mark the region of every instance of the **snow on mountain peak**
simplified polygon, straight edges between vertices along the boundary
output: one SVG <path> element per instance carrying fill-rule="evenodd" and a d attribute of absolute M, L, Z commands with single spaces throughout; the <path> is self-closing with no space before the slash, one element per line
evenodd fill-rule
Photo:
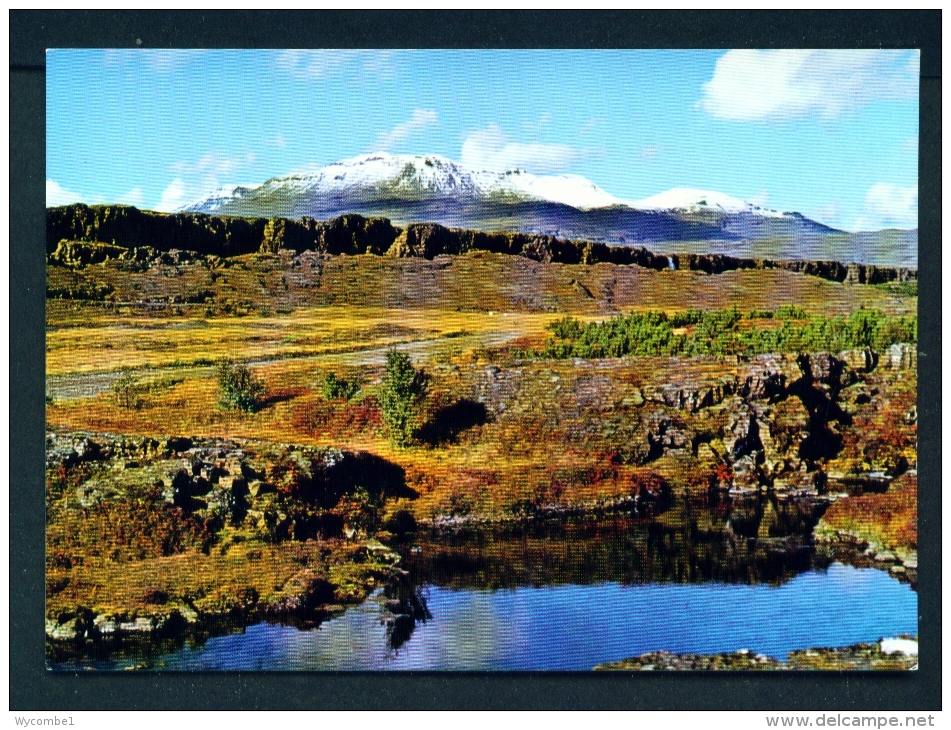
<path fill-rule="evenodd" d="M 722 193 L 690 188 L 674 188 L 653 196 L 628 204 L 633 208 L 648 210 L 672 210 L 692 212 L 701 212 L 710 211 L 730 214 L 751 213 L 766 217 L 784 217 L 783 212 L 765 208 Z"/>
<path fill-rule="evenodd" d="M 625 202 L 613 196 L 582 176 L 569 174 L 550 176 L 538 176 L 522 171 L 516 171 L 506 178 L 519 189 L 533 197 L 551 202 L 564 204 L 580 209 L 588 209 L 624 205 Z"/>
<path fill-rule="evenodd" d="M 687 188 L 675 188 L 636 202 L 631 202 L 615 197 L 584 177 L 574 174 L 536 175 L 519 168 L 502 172 L 472 169 L 441 155 L 416 155 L 375 152 L 344 159 L 310 171 L 272 178 L 260 186 L 229 186 L 220 188 L 188 206 L 186 210 L 212 212 L 239 198 L 258 195 L 281 199 L 348 198 L 355 200 L 420 200 L 439 198 L 474 203 L 489 201 L 513 203 L 554 203 L 585 210 L 619 206 L 652 211 L 678 211 L 692 213 L 754 214 L 763 217 L 782 217 L 787 214 L 761 207 L 721 193 Z"/>
<path fill-rule="evenodd" d="M 220 186 L 209 192 L 187 205 L 178 208 L 175 212 L 189 211 L 194 212 L 213 212 L 219 207 L 238 198 L 239 200 L 261 186 L 252 184 L 244 184 L 242 185 L 230 185 Z"/>
<path fill-rule="evenodd" d="M 623 201 L 611 195 L 583 177 L 576 175 L 539 176 L 517 169 L 501 172 L 471 169 L 441 155 L 413 155 L 376 152 L 338 161 L 311 172 L 270 179 L 264 188 L 288 194 L 308 192 L 324 194 L 371 193 L 385 189 L 388 193 L 413 195 L 424 194 L 473 199 L 502 198 L 507 200 L 558 203 L 581 209 L 623 205 Z"/>

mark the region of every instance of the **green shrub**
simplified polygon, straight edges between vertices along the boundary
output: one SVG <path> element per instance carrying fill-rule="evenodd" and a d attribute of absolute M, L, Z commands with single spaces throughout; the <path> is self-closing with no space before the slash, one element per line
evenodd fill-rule
<path fill-rule="evenodd" d="M 379 397 L 383 422 L 389 438 L 397 446 L 405 446 L 411 441 L 416 427 L 420 403 L 426 392 L 427 380 L 425 373 L 414 368 L 408 355 L 394 350 L 387 352 L 385 373 Z"/>
<path fill-rule="evenodd" d="M 219 363 L 217 377 L 219 389 L 219 404 L 224 408 L 231 410 L 240 410 L 252 412 L 259 408 L 264 391 L 264 384 L 253 376 L 249 368 L 243 364 L 235 364 L 226 360 Z"/>
<path fill-rule="evenodd" d="M 750 356 L 755 354 L 832 351 L 868 347 L 880 352 L 895 343 L 917 343 L 917 319 L 916 315 L 890 316 L 878 310 L 860 309 L 848 316 L 810 315 L 800 307 L 785 305 L 773 312 L 751 312 L 747 320 L 760 320 L 748 326 L 740 326 L 743 319 L 737 309 L 701 311 L 694 310 L 669 316 L 661 312 L 635 312 L 603 321 L 585 324 L 570 318 L 559 320 L 549 326 L 552 336 L 540 351 L 518 351 L 519 357 L 594 358 L 625 356 L 717 355 L 732 354 Z M 674 331 L 687 327 L 687 332 Z"/>
<path fill-rule="evenodd" d="M 321 386 L 324 397 L 328 400 L 333 400 L 340 399 L 349 400 L 355 396 L 360 389 L 360 385 L 357 381 L 340 378 L 332 372 L 327 372 Z"/>
<path fill-rule="evenodd" d="M 775 313 L 775 317 L 781 319 L 806 319 L 808 316 L 807 312 L 802 308 L 795 305 L 790 305 L 783 305 L 776 309 Z"/>

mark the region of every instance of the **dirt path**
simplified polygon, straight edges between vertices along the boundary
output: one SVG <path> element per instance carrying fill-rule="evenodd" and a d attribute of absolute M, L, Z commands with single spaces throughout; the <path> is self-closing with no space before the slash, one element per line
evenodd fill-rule
<path fill-rule="evenodd" d="M 350 366 L 381 365 L 385 362 L 386 353 L 392 348 L 409 354 L 418 362 L 425 362 L 442 348 L 451 347 L 464 351 L 479 347 L 490 347 L 500 345 L 524 335 L 527 331 L 519 329 L 456 337 L 443 337 L 399 343 L 379 347 L 361 348 L 340 352 L 284 358 L 260 359 L 246 362 L 253 367 L 265 366 L 278 362 L 289 361 L 342 364 Z M 109 390 L 120 376 L 129 372 L 154 378 L 170 375 L 190 377 L 210 377 L 215 365 L 199 366 L 180 366 L 118 371 L 88 372 L 46 376 L 46 396 L 59 400 L 71 400 L 81 398 L 94 397 Z"/>

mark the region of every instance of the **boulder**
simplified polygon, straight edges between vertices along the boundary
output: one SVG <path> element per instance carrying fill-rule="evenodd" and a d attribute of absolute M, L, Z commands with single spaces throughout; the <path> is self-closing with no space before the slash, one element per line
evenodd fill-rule
<path fill-rule="evenodd" d="M 843 405 L 861 406 L 870 403 L 873 397 L 878 394 L 879 390 L 863 382 L 859 382 L 844 389 L 838 395 L 838 402 Z"/>
<path fill-rule="evenodd" d="M 243 480 L 237 480 L 238 487 L 226 488 L 220 485 L 213 488 L 204 498 L 207 506 L 206 508 L 210 516 L 217 516 L 233 524 L 238 524 L 244 519 L 248 511 L 246 497 L 246 486 Z"/>
<path fill-rule="evenodd" d="M 906 343 L 897 343 L 890 346 L 883 354 L 881 360 L 881 364 L 887 369 L 893 370 L 914 369 L 917 367 L 917 351 L 913 345 Z"/>
<path fill-rule="evenodd" d="M 73 619 L 62 624 L 52 625 L 47 621 L 47 635 L 54 640 L 63 641 L 73 641 L 82 636 L 82 627 L 79 619 Z"/>
<path fill-rule="evenodd" d="M 694 433 L 683 422 L 668 415 L 662 410 L 657 410 L 645 417 L 642 422 L 640 433 L 644 434 L 649 452 L 649 459 L 658 456 L 665 451 L 692 448 Z"/>
<path fill-rule="evenodd" d="M 80 461 L 85 461 L 100 460 L 104 458 L 108 458 L 108 453 L 101 445 L 87 437 L 78 437 L 73 440 L 72 448 L 76 453 Z"/>
<path fill-rule="evenodd" d="M 741 386 L 738 390 L 743 397 L 748 400 L 759 400 L 782 397 L 786 394 L 789 385 L 802 376 L 794 360 L 780 355 L 761 355 L 754 358 L 740 375 Z"/>
<path fill-rule="evenodd" d="M 901 561 L 905 568 L 911 570 L 917 570 L 918 566 L 917 550 L 907 550 L 901 557 Z"/>
<path fill-rule="evenodd" d="M 766 449 L 766 458 L 772 460 L 781 458 L 788 462 L 798 459 L 802 443 L 808 437 L 811 423 L 809 412 L 798 397 L 790 397 L 769 406 L 768 411 L 764 411 L 759 423 L 764 426 L 760 434 L 761 441 Z M 771 444 L 766 447 L 767 439 Z"/>
<path fill-rule="evenodd" d="M 701 462 L 710 463 L 719 463 L 719 458 L 709 443 L 701 443 L 697 446 L 696 455 Z"/>
<path fill-rule="evenodd" d="M 644 405 L 645 401 L 642 391 L 636 388 L 631 393 L 631 394 L 622 400 L 622 405 L 627 406 L 640 407 Z"/>
<path fill-rule="evenodd" d="M 762 448 L 764 460 L 762 465 L 766 474 L 770 475 L 783 469 L 784 465 L 783 459 L 785 455 L 781 449 L 779 442 L 772 434 L 772 424 L 765 414 L 760 414 L 756 421 L 760 443 Z"/>
<path fill-rule="evenodd" d="M 171 475 L 169 486 L 165 488 L 163 495 L 166 501 L 187 510 L 193 510 L 205 507 L 202 503 L 196 502 L 195 498 L 205 495 L 212 489 L 211 482 L 200 476 L 196 476 L 183 468 Z"/>
<path fill-rule="evenodd" d="M 693 383 L 666 384 L 655 387 L 650 393 L 649 397 L 652 401 L 692 413 L 719 404 L 727 396 L 734 392 L 735 388 L 733 382 L 721 381 L 712 383 L 705 383 L 701 382 Z"/>
<path fill-rule="evenodd" d="M 111 490 L 105 490 L 98 488 L 97 484 L 87 482 L 76 487 L 76 497 L 80 505 L 85 508 L 93 507 L 99 504 L 108 496 L 115 493 Z"/>
<path fill-rule="evenodd" d="M 422 257 L 428 259 L 432 259 L 441 254 L 454 254 L 460 252 L 461 241 L 457 233 L 450 229 L 435 223 L 411 224 L 398 234 L 386 253 L 390 256 L 399 257 Z"/>
<path fill-rule="evenodd" d="M 63 611 L 55 620 L 47 619 L 46 624 L 46 634 L 52 639 L 60 641 L 74 641 L 84 638 L 93 627 L 93 613 L 83 607 L 75 611 Z"/>
<path fill-rule="evenodd" d="M 869 348 L 859 348 L 840 352 L 837 357 L 850 369 L 856 372 L 869 372 L 873 370 L 877 364 L 878 358 L 877 354 Z"/>
<path fill-rule="evenodd" d="M 122 632 L 128 634 L 151 634 L 155 629 L 155 625 L 152 619 L 147 617 L 140 617 L 130 621 L 118 623 L 118 629 Z"/>
<path fill-rule="evenodd" d="M 107 638 L 115 636 L 118 629 L 118 623 L 111 617 L 103 614 L 99 614 L 95 618 L 93 622 L 94 631 L 102 638 Z"/>
<path fill-rule="evenodd" d="M 61 240 L 54 251 L 49 256 L 49 263 L 70 268 L 81 268 L 89 265 L 102 263 L 111 259 L 117 259 L 124 256 L 128 253 L 125 247 L 98 242 L 93 242 Z"/>
<path fill-rule="evenodd" d="M 248 491 L 251 497 L 257 497 L 261 495 L 274 492 L 275 488 L 270 483 L 257 479 L 247 482 Z"/>

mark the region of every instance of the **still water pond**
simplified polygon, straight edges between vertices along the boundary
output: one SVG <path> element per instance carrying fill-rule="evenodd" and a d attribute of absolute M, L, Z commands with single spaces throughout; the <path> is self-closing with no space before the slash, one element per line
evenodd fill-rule
<path fill-rule="evenodd" d="M 791 650 L 820 646 L 841 646 L 904 633 L 917 634 L 917 596 L 910 586 L 896 581 L 883 571 L 834 563 L 823 569 L 810 569 L 781 584 L 682 583 L 525 585 L 496 589 L 462 588 L 426 584 L 420 587 L 432 618 L 418 624 L 396 649 L 390 630 L 381 623 L 383 596 L 377 595 L 313 630 L 263 623 L 247 627 L 243 633 L 212 638 L 199 647 L 187 647 L 152 660 L 153 669 L 179 670 L 590 670 L 595 665 L 661 649 L 679 653 L 713 653 L 746 649 L 783 660 Z M 119 658 L 87 664 L 104 670 L 136 665 L 136 660 Z"/>

